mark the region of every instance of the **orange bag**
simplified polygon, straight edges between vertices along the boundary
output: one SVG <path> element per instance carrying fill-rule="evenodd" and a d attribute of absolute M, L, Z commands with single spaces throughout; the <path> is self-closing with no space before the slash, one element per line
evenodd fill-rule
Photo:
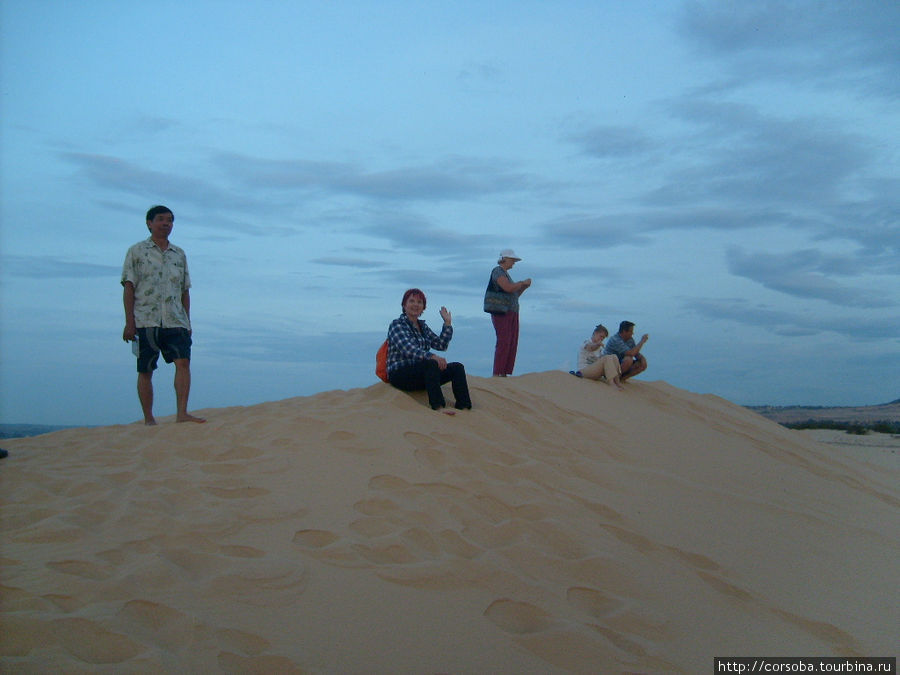
<path fill-rule="evenodd" d="M 386 339 L 376 353 L 376 365 L 375 372 L 378 377 L 385 382 L 388 382 L 387 364 L 388 352 L 388 342 Z"/>

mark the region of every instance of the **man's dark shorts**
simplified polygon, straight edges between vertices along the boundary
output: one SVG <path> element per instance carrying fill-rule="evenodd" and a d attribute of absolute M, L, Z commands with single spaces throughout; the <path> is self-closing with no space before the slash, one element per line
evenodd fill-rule
<path fill-rule="evenodd" d="M 177 359 L 190 359 L 192 341 L 189 330 L 182 328 L 138 328 L 137 333 L 139 344 L 139 354 L 137 360 L 137 371 L 141 373 L 148 373 L 156 369 L 159 356 L 161 352 L 166 363 L 171 363 Z"/>

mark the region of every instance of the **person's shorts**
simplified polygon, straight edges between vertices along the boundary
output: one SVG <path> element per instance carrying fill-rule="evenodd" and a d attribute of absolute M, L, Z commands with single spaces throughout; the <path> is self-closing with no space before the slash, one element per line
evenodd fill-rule
<path fill-rule="evenodd" d="M 143 373 L 151 372 L 157 368 L 158 359 L 161 352 L 166 363 L 171 363 L 177 359 L 190 359 L 192 341 L 189 330 L 182 328 L 167 328 L 152 327 L 148 328 L 138 328 L 137 337 L 139 344 L 139 351 L 137 359 L 137 371 Z"/>

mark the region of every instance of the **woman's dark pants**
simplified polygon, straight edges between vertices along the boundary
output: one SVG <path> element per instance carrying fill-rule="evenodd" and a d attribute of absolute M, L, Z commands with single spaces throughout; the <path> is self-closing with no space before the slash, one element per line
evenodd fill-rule
<path fill-rule="evenodd" d="M 432 408 L 436 410 L 447 405 L 440 386 L 451 381 L 456 409 L 469 409 L 471 405 L 464 366 L 458 362 L 448 363 L 446 369 L 442 371 L 435 360 L 430 358 L 415 363 L 399 367 L 389 373 L 389 381 L 391 385 L 404 391 L 413 391 L 425 389 L 428 393 L 429 403 Z"/>

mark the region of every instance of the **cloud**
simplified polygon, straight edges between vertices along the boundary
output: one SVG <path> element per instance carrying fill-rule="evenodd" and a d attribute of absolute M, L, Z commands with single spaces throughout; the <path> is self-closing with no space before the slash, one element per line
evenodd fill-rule
<path fill-rule="evenodd" d="M 879 292 L 868 292 L 840 285 L 827 275 L 841 275 L 858 274 L 864 271 L 858 263 L 845 256 L 827 256 L 817 250 L 807 249 L 784 254 L 756 253 L 746 253 L 736 247 L 728 249 L 726 258 L 729 269 L 733 274 L 755 281 L 767 288 L 800 298 L 824 300 L 838 306 L 873 308 L 891 307 L 897 304 Z"/>
<path fill-rule="evenodd" d="M 579 146 L 586 155 L 603 159 L 621 159 L 628 156 L 644 154 L 650 150 L 656 149 L 656 142 L 641 130 L 635 127 L 631 127 L 607 125 L 598 125 L 582 131 L 573 132 L 565 136 L 567 140 Z"/>
<path fill-rule="evenodd" d="M 900 326 L 895 318 L 867 313 L 860 317 L 856 316 L 837 317 L 833 314 L 824 315 L 812 312 L 777 310 L 758 304 L 753 304 L 742 298 L 698 298 L 684 302 L 684 308 L 708 319 L 729 321 L 769 331 L 778 336 L 791 337 L 810 337 L 827 332 L 839 334 L 855 343 L 888 339 L 896 340 Z"/>
<path fill-rule="evenodd" d="M 366 211 L 361 219 L 363 223 L 357 228 L 359 233 L 386 241 L 392 251 L 409 251 L 416 255 L 438 256 L 464 259 L 481 255 L 493 237 L 465 232 L 435 225 L 429 218 L 414 213 L 371 209 Z"/>
<path fill-rule="evenodd" d="M 865 261 L 871 273 L 900 274 L 900 179 L 876 179 L 867 184 L 869 192 L 868 199 L 843 203 L 830 210 L 828 227 L 819 228 L 818 234 L 820 238 L 827 239 L 849 240 L 855 242 L 861 247 L 860 255 Z"/>
<path fill-rule="evenodd" d="M 597 126 L 594 136 L 575 131 L 566 138 L 578 140 L 589 154 L 592 142 L 600 145 L 593 152 L 596 156 L 643 151 L 648 159 L 655 155 L 654 146 L 666 147 L 665 159 L 641 171 L 641 179 L 648 188 L 625 209 L 618 207 L 615 213 L 576 213 L 560 216 L 541 225 L 541 231 L 570 245 L 593 248 L 611 247 L 639 239 L 645 243 L 648 232 L 705 229 L 724 231 L 779 227 L 795 231 L 804 230 L 814 237 L 852 239 L 867 247 L 879 246 L 895 253 L 900 242 L 900 228 L 896 227 L 900 186 L 894 177 L 881 177 L 887 166 L 876 142 L 861 133 L 849 132 L 834 120 L 808 116 L 797 117 L 769 115 L 756 106 L 690 95 L 661 102 L 661 113 L 680 125 L 664 139 L 661 125 L 658 140 L 645 138 L 638 132 Z"/>
<path fill-rule="evenodd" d="M 148 195 L 160 195 L 159 201 L 166 201 L 242 210 L 247 210 L 259 206 L 254 201 L 217 187 L 207 181 L 173 172 L 148 169 L 112 156 L 86 153 L 65 152 L 60 155 L 62 159 L 77 166 L 85 178 L 100 188 L 139 196 L 146 199 Z"/>
<path fill-rule="evenodd" d="M 864 137 L 844 131 L 821 118 L 781 118 L 764 114 L 752 105 L 698 100 L 691 98 L 671 102 L 668 109 L 670 115 L 695 128 L 695 133 L 683 141 L 675 159 L 677 170 L 670 172 L 668 182 L 648 194 L 648 203 L 669 203 L 739 201 L 782 208 L 787 206 L 804 207 L 811 202 L 827 205 L 839 202 L 841 194 L 848 194 L 851 180 L 875 160 Z"/>
<path fill-rule="evenodd" d="M 512 169 L 503 161 L 459 157 L 451 157 L 428 164 L 407 166 L 383 170 L 369 170 L 350 163 L 314 161 L 303 159 L 279 160 L 255 158 L 229 153 L 221 153 L 217 159 L 218 164 L 231 176 L 246 187 L 354 196 L 373 200 L 420 201 L 467 200 L 493 194 L 524 191 L 534 186 L 534 178 Z"/>
<path fill-rule="evenodd" d="M 489 93 L 493 92 L 506 83 L 505 66 L 499 62 L 489 61 L 468 61 L 463 66 L 456 77 L 463 90 L 469 93 Z"/>
<path fill-rule="evenodd" d="M 325 265 L 340 266 L 365 269 L 372 268 L 379 268 L 384 267 L 386 263 L 375 261 L 370 259 L 348 258 L 330 256 L 318 258 L 313 259 L 309 262 Z"/>
<path fill-rule="evenodd" d="M 869 95 L 894 99 L 900 97 L 900 42 L 895 38 L 900 31 L 900 3 L 877 0 L 861 0 L 850 3 L 824 3 L 813 0 L 753 2 L 715 0 L 685 3 L 679 22 L 681 33 L 699 53 L 728 66 L 731 72 L 728 87 L 746 87 L 759 80 L 778 81 L 805 87 L 844 88 Z"/>
<path fill-rule="evenodd" d="M 81 262 L 72 262 L 49 256 L 26 256 L 11 255 L 2 257 L 4 274 L 13 277 L 21 277 L 39 279 L 76 279 L 120 277 L 121 273 L 121 266 L 105 265 Z"/>
<path fill-rule="evenodd" d="M 626 214 L 606 215 L 573 214 L 540 224 L 539 229 L 550 243 L 563 247 L 573 247 L 579 249 L 607 249 L 622 245 L 640 245 L 650 243 L 650 238 L 644 233 L 646 229 L 641 214 L 635 212 Z"/>

